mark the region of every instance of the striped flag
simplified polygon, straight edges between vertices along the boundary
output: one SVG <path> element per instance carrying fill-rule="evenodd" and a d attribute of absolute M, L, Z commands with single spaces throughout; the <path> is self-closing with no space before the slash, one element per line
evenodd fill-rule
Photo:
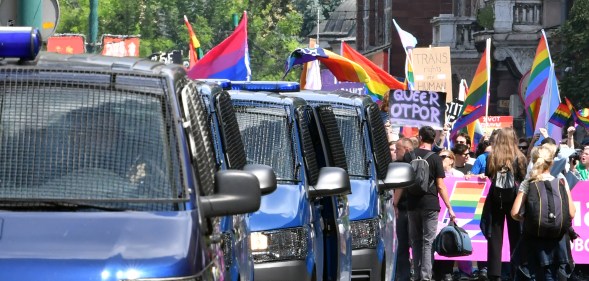
<path fill-rule="evenodd" d="M 342 56 L 355 62 L 361 66 L 366 72 L 370 78 L 370 82 L 365 84 L 370 95 L 377 98 L 378 100 L 382 100 L 384 94 L 388 93 L 390 89 L 405 89 L 405 85 L 392 76 L 344 42 L 342 42 Z"/>
<path fill-rule="evenodd" d="M 486 48 L 482 56 L 471 84 L 469 92 L 467 93 L 462 112 L 454 124 L 452 131 L 452 138 L 463 128 L 483 116 L 487 115 L 487 102 L 489 93 L 490 75 L 490 60 L 491 42 L 489 37 L 486 42 Z"/>
<path fill-rule="evenodd" d="M 561 102 L 560 97 L 556 75 L 554 72 L 554 67 L 555 66 L 551 65 L 549 71 L 549 77 L 548 86 L 546 87 L 546 91 L 540 98 L 541 102 L 540 107 L 536 121 L 535 132 L 539 132 L 540 128 L 544 127 L 548 132 L 549 135 L 558 143 L 560 143 L 562 136 L 562 127 L 557 126 L 549 122 L 550 117 L 554 114 L 558 107 Z"/>
<path fill-rule="evenodd" d="M 405 80 L 406 88 L 410 90 L 415 90 L 415 81 L 413 69 L 411 61 L 411 50 L 409 50 L 406 57 L 405 68 L 405 75 L 406 79 Z"/>
<path fill-rule="evenodd" d="M 318 60 L 330 70 L 336 78 L 340 81 L 360 82 L 366 84 L 370 82 L 370 77 L 362 67 L 357 63 L 342 56 L 340 56 L 328 50 L 321 48 L 299 48 L 292 52 L 287 59 L 285 67 L 284 77 L 290 72 L 295 65 L 301 65 L 308 62 Z"/>
<path fill-rule="evenodd" d="M 416 37 L 401 28 L 393 18 L 394 25 L 398 33 L 406 55 L 405 70 L 405 75 L 406 79 L 405 81 L 407 89 L 411 90 L 415 90 L 414 76 L 411 58 L 411 49 L 415 48 L 417 41 Z"/>
<path fill-rule="evenodd" d="M 561 128 L 565 126 L 568 121 L 572 116 L 571 110 L 570 110 L 569 106 L 565 103 L 560 103 L 557 108 L 553 115 L 550 117 L 549 122 L 557 126 L 561 127 Z"/>
<path fill-rule="evenodd" d="M 189 65 L 188 69 L 192 68 L 196 63 L 201 56 L 202 58 L 202 51 L 200 48 L 200 43 L 196 36 L 188 19 L 186 15 L 184 15 L 184 20 L 185 24 L 187 27 L 189 35 L 190 40 L 189 43 Z"/>
<path fill-rule="evenodd" d="M 417 43 L 417 40 L 415 36 L 414 36 L 410 33 L 402 29 L 401 28 L 393 18 L 393 22 L 398 33 L 403 46 L 406 51 L 410 49 L 415 47 Z"/>
<path fill-rule="evenodd" d="M 574 112 L 573 118 L 574 118 L 576 124 L 580 125 L 586 129 L 589 129 L 589 117 L 582 116 L 574 107 L 568 98 L 565 98 L 566 103 L 571 113 Z"/>
<path fill-rule="evenodd" d="M 536 51 L 531 70 L 530 77 L 524 100 L 524 106 L 528 107 L 545 93 L 548 83 L 552 61 L 550 55 L 544 30 L 542 30 L 542 35 Z"/>

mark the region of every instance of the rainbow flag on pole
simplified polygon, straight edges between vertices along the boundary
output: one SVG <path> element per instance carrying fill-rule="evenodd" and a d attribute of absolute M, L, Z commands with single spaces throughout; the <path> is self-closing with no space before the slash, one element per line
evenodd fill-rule
<path fill-rule="evenodd" d="M 486 42 L 486 48 L 479 63 L 468 93 L 467 93 L 463 108 L 459 118 L 455 121 L 452 132 L 452 138 L 463 128 L 472 123 L 479 118 L 487 115 L 487 107 L 489 94 L 490 76 L 490 60 L 491 42 L 489 37 Z"/>
<path fill-rule="evenodd" d="M 548 84 L 552 62 L 544 30 L 542 30 L 542 35 L 536 51 L 531 70 L 530 77 L 524 100 L 524 106 L 528 107 L 535 101 L 541 97 L 546 91 Z"/>
<path fill-rule="evenodd" d="M 384 94 L 388 93 L 389 89 L 405 89 L 405 85 L 392 76 L 344 42 L 342 42 L 342 56 L 355 62 L 363 68 L 370 77 L 370 82 L 365 84 L 369 94 L 379 100 L 382 100 Z"/>
<path fill-rule="evenodd" d="M 184 15 L 185 26 L 186 24 L 188 31 L 188 33 L 190 38 L 189 45 L 189 65 L 188 69 L 192 68 L 198 61 L 198 59 L 202 57 L 202 51 L 200 47 L 200 43 L 196 36 L 188 19 L 186 15 Z"/>

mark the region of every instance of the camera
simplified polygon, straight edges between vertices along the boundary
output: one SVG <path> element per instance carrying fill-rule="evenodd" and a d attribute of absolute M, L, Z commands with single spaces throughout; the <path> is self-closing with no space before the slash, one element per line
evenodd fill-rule
<path fill-rule="evenodd" d="M 575 152 L 569 156 L 569 161 L 574 161 L 579 160 L 580 162 L 580 156 L 582 152 L 582 150 L 580 149 L 575 149 Z"/>

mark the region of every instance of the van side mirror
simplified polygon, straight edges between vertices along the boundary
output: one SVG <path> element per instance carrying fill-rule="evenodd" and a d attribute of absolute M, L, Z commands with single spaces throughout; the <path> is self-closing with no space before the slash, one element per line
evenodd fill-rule
<path fill-rule="evenodd" d="M 388 164 L 387 173 L 385 179 L 379 182 L 378 187 L 379 191 L 385 191 L 391 189 L 397 189 L 406 188 L 413 184 L 415 180 L 415 172 L 410 164 L 406 163 L 394 162 Z"/>
<path fill-rule="evenodd" d="M 311 198 L 315 198 L 329 196 L 342 195 L 346 195 L 351 193 L 351 186 L 349 176 L 347 172 L 343 168 L 335 167 L 322 167 L 319 172 L 317 184 L 313 187 L 309 187 L 309 193 Z"/>
<path fill-rule="evenodd" d="M 206 217 L 214 217 L 241 214 L 255 212 L 260 208 L 261 196 L 260 184 L 256 176 L 251 173 L 239 170 L 224 170 L 215 173 L 215 194 L 208 196 L 201 196 L 200 201 L 201 209 Z"/>
<path fill-rule="evenodd" d="M 267 165 L 257 164 L 248 164 L 244 166 L 243 170 L 247 172 L 251 173 L 256 176 L 260 184 L 261 195 L 269 194 L 275 191 L 277 187 L 277 181 L 276 176 L 274 171 L 271 167 Z"/>

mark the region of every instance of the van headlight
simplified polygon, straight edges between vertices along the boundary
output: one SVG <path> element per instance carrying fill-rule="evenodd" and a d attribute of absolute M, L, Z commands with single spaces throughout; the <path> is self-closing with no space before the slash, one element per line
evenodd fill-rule
<path fill-rule="evenodd" d="M 379 218 L 369 219 L 365 220 L 353 221 L 350 224 L 351 233 L 352 237 L 352 249 L 369 248 L 376 248 L 380 235 Z"/>
<path fill-rule="evenodd" d="M 303 259 L 307 256 L 308 230 L 302 227 L 296 228 L 292 228 L 270 231 L 252 232 L 250 236 L 250 245 L 253 257 L 255 263 L 259 263 L 283 260 Z"/>

